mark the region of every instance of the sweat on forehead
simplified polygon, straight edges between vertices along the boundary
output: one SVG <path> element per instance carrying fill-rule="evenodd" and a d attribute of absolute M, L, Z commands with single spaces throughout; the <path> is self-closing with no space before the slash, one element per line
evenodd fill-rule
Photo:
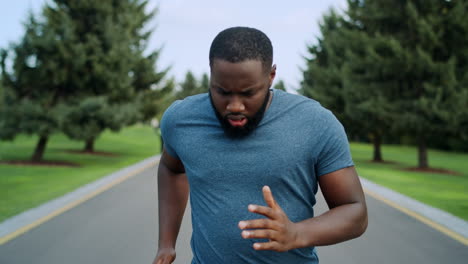
<path fill-rule="evenodd" d="M 209 55 L 210 67 L 212 64 L 214 59 L 220 59 L 235 63 L 250 60 L 260 60 L 267 71 L 271 69 L 273 58 L 273 48 L 270 39 L 261 31 L 253 28 L 245 27 L 233 27 L 221 31 L 214 39 L 211 45 Z"/>

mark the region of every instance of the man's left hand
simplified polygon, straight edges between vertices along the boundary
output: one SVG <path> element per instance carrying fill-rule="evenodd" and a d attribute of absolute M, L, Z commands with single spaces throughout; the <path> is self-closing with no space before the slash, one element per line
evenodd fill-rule
<path fill-rule="evenodd" d="M 297 225 L 289 220 L 286 214 L 276 202 L 270 189 L 267 185 L 262 188 L 264 199 L 268 206 L 252 205 L 248 205 L 248 211 L 263 215 L 268 218 L 261 219 L 249 220 L 239 222 L 239 228 L 243 230 L 241 234 L 243 238 L 248 239 L 256 238 L 267 239 L 270 241 L 262 243 L 254 243 L 252 247 L 256 250 L 271 250 L 281 252 L 296 248 L 298 237 Z"/>

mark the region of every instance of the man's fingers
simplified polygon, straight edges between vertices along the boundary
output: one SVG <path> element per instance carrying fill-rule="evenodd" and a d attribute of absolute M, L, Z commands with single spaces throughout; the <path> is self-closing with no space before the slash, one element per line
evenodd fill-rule
<path fill-rule="evenodd" d="M 277 214 L 272 208 L 264 206 L 254 205 L 250 205 L 249 204 L 248 209 L 250 212 L 260 214 L 265 216 L 271 219 L 275 219 L 277 218 Z"/>
<path fill-rule="evenodd" d="M 276 209 L 278 206 L 274 198 L 270 188 L 268 187 L 270 186 L 264 186 L 262 189 L 263 194 L 265 202 L 266 202 L 268 206 L 274 209 Z"/>
<path fill-rule="evenodd" d="M 271 250 L 280 252 L 285 251 L 278 242 L 274 241 L 269 241 L 271 242 L 259 243 L 255 243 L 253 244 L 253 248 L 256 250 Z"/>
<path fill-rule="evenodd" d="M 164 256 L 164 257 L 157 259 L 159 260 L 155 263 L 158 264 L 169 264 L 173 263 L 174 259 L 173 257 Z"/>
<path fill-rule="evenodd" d="M 278 232 L 274 230 L 268 229 L 258 229 L 256 230 L 245 230 L 241 232 L 242 237 L 246 239 L 248 238 L 252 239 L 253 238 L 261 238 L 265 239 L 276 240 L 277 238 Z"/>
<path fill-rule="evenodd" d="M 278 230 L 279 228 L 278 223 L 273 221 L 269 219 L 256 219 L 254 220 L 248 220 L 239 222 L 239 228 L 242 229 L 271 229 Z"/>
<path fill-rule="evenodd" d="M 154 260 L 153 264 L 170 264 L 174 262 L 176 255 L 175 257 L 175 253 L 161 252 L 156 256 L 155 262 Z"/>

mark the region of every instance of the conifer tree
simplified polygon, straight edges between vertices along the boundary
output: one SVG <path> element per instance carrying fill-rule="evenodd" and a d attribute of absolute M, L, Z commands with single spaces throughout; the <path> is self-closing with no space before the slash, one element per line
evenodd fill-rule
<path fill-rule="evenodd" d="M 309 47 L 310 56 L 304 75 L 301 92 L 318 100 L 327 107 L 333 110 L 347 128 L 359 126 L 358 133 L 368 133 L 374 143 L 374 160 L 382 159 L 378 147 L 384 133 L 392 133 L 393 138 L 404 135 L 413 137 L 418 145 L 418 167 L 425 168 L 429 166 L 427 158 L 427 141 L 444 136 L 463 137 L 467 122 L 467 101 L 466 69 L 467 61 L 466 42 L 467 23 L 464 17 L 468 5 L 462 1 L 416 0 L 411 1 L 377 0 L 349 0 L 345 19 L 330 14 L 324 17 L 324 22 L 321 27 L 322 37 L 317 45 Z"/>
<path fill-rule="evenodd" d="M 448 135 L 440 138 L 446 139 L 446 147 L 459 151 L 468 151 L 468 44 L 468 19 L 465 18 L 468 11 L 468 1 L 452 1 L 448 3 L 449 7 L 442 10 L 444 17 L 444 29 L 442 38 L 445 56 L 449 56 L 454 57 L 454 61 L 456 84 L 454 91 L 447 100 L 453 108 L 444 114 L 449 121 L 447 127 L 452 128 Z"/>
<path fill-rule="evenodd" d="M 85 141 L 85 151 L 93 151 L 96 138 L 106 129 L 117 131 L 121 128 L 139 121 L 149 121 L 156 113 L 157 108 L 155 104 L 157 97 L 165 93 L 155 89 L 166 74 L 166 70 L 158 72 L 156 68 L 156 62 L 160 51 L 156 50 L 145 56 L 147 42 L 152 32 L 145 27 L 155 15 L 155 11 L 146 12 L 148 1 L 129 0 L 123 1 L 75 1 L 56 1 L 57 5 L 48 8 L 46 13 L 50 21 L 59 21 L 61 17 L 66 17 L 73 26 L 73 34 L 79 39 L 77 44 L 87 47 L 83 57 L 86 66 L 74 74 L 81 75 L 86 75 L 86 79 L 76 89 L 86 90 L 85 98 L 79 98 L 66 110 L 61 122 L 64 132 L 71 138 Z M 89 109 L 96 109 L 96 113 L 90 112 Z"/>
<path fill-rule="evenodd" d="M 279 80 L 274 86 L 274 88 L 279 90 L 286 91 L 286 87 L 284 82 L 283 80 Z"/>
<path fill-rule="evenodd" d="M 25 32 L 20 42 L 11 46 L 11 50 L 5 50 L 1 51 L 2 84 L 5 90 L 4 95 L 5 104 L 0 115 L 0 139 L 13 140 L 17 134 L 21 133 L 38 136 L 38 140 L 31 159 L 33 161 L 41 161 L 50 135 L 59 131 L 60 112 L 58 106 L 72 97 L 78 95 L 76 91 L 62 82 L 68 68 L 73 65 L 61 65 L 62 58 L 67 55 L 64 51 L 64 46 L 60 44 L 53 31 L 46 27 L 43 22 L 39 21 L 31 14 L 25 24 Z M 5 63 L 12 53 L 12 70 L 7 70 Z M 65 21 L 60 28 L 64 31 L 64 35 L 68 34 Z M 77 60 L 77 65 L 81 62 Z"/>
<path fill-rule="evenodd" d="M 329 13 L 324 15 L 320 25 L 321 37 L 317 39 L 317 44 L 308 46 L 308 52 L 309 56 L 306 59 L 306 68 L 303 73 L 303 78 L 299 92 L 304 95 L 318 100 L 321 104 L 333 111 L 336 116 L 341 120 L 345 120 L 344 115 L 344 99 L 342 93 L 342 89 L 343 85 L 340 73 L 344 57 L 344 46 L 339 44 L 341 41 L 333 41 L 340 38 L 340 31 L 342 19 L 333 9 Z"/>
<path fill-rule="evenodd" d="M 413 137 L 418 144 L 418 168 L 429 168 L 427 153 L 427 144 L 430 139 L 452 130 L 449 126 L 449 113 L 453 112 L 453 102 L 449 99 L 461 93 L 457 90 L 456 55 L 448 49 L 443 36 L 450 30 L 447 26 L 448 15 L 454 4 L 449 1 L 432 0 L 428 1 L 416 0 L 410 1 L 366 0 L 363 5 L 361 1 L 350 1 L 361 5 L 362 10 L 358 14 L 358 19 L 366 28 L 366 33 L 369 37 L 374 39 L 373 44 L 368 53 L 369 61 L 368 65 L 373 68 L 367 70 L 365 74 L 371 75 L 372 84 L 387 91 L 381 96 L 387 98 L 386 102 L 391 102 L 393 121 L 392 125 L 396 133 Z"/>
<path fill-rule="evenodd" d="M 95 139 L 106 129 L 116 130 L 139 121 L 146 121 L 156 114 L 157 108 L 155 104 L 157 97 L 166 93 L 172 86 L 165 87 L 162 83 L 167 70 L 157 71 L 156 63 L 160 50 L 146 52 L 147 42 L 152 32 L 146 27 L 155 14 L 155 10 L 147 12 L 147 1 L 133 0 L 115 1 L 111 0 L 95 1 L 63 0 L 55 0 L 43 8 L 42 18 L 39 22 L 31 15 L 23 41 L 16 45 L 12 51 L 14 58 L 14 65 L 11 74 L 3 67 L 3 82 L 12 93 L 8 97 L 12 104 L 4 112 L 23 114 L 16 126 L 10 126 L 3 137 L 12 139 L 18 133 L 38 134 L 40 138 L 33 159 L 40 160 L 44 151 L 48 136 L 52 133 L 62 131 L 71 138 L 86 141 L 85 149 L 93 152 Z M 0 126 L 11 123 L 7 118 L 0 121 Z M 29 107 L 28 111 L 19 111 L 23 105 Z M 8 54 L 4 52 L 3 63 Z M 46 100 L 48 93 L 52 99 Z"/>
<path fill-rule="evenodd" d="M 157 89 L 158 92 L 153 103 L 156 107 L 154 109 L 156 113 L 155 117 L 156 117 L 157 120 L 161 120 L 162 116 L 163 115 L 165 110 L 172 104 L 175 99 L 175 95 L 174 97 L 175 92 L 176 82 L 174 78 L 171 78 L 164 83 L 164 87 L 160 88 Z"/>
<path fill-rule="evenodd" d="M 390 53 L 392 49 L 383 47 L 389 44 L 387 39 L 383 39 L 377 34 L 370 33 L 370 28 L 363 24 L 360 16 L 363 10 L 364 1 L 349 1 L 346 24 L 350 25 L 342 31 L 341 36 L 347 42 L 343 42 L 345 51 L 341 74 L 341 78 L 343 82 L 343 95 L 345 99 L 345 112 L 350 121 L 360 126 L 361 130 L 373 144 L 373 162 L 384 162 L 381 146 L 384 136 L 389 135 L 390 128 L 394 121 L 392 113 L 394 109 L 391 101 L 391 97 L 395 84 L 394 80 L 377 66 L 386 63 L 380 56 L 379 52 L 383 52 Z"/>
<path fill-rule="evenodd" d="M 351 46 L 358 46 L 360 43 L 350 41 L 347 37 L 352 37 L 352 30 L 355 30 L 354 26 L 349 22 L 345 20 L 343 16 L 331 9 L 328 13 L 324 14 L 320 25 L 321 37 L 317 39 L 317 43 L 313 45 L 308 45 L 308 55 L 306 58 L 306 67 L 303 72 L 303 78 L 299 92 L 303 95 L 314 99 L 318 101 L 325 107 L 331 110 L 343 124 L 347 131 L 348 135 L 354 138 L 367 139 L 364 135 L 372 133 L 364 128 L 373 126 L 364 126 L 368 119 L 355 118 L 355 113 L 350 112 L 346 107 L 348 103 L 347 95 L 344 90 L 345 84 L 343 79 L 347 53 Z M 381 160 L 381 155 L 379 149 L 375 149 L 374 159 Z"/>
<path fill-rule="evenodd" d="M 208 91 L 203 89 L 205 88 L 201 86 L 203 84 L 199 83 L 199 82 L 191 71 L 187 71 L 184 81 L 179 86 L 180 90 L 176 93 L 175 97 L 178 101 L 178 99 L 183 99 L 186 97 L 197 94 L 206 92 Z M 206 85 L 207 78 L 206 78 L 203 85 Z"/>
<path fill-rule="evenodd" d="M 5 98 L 4 97 L 4 93 L 3 82 L 1 76 L 0 77 L 0 116 L 1 114 L 4 103 Z M 0 119 L 1 121 L 1 116 Z"/>
<path fill-rule="evenodd" d="M 200 83 L 199 92 L 201 93 L 205 93 L 209 91 L 210 85 L 210 81 L 209 77 L 207 73 L 203 73 Z"/>

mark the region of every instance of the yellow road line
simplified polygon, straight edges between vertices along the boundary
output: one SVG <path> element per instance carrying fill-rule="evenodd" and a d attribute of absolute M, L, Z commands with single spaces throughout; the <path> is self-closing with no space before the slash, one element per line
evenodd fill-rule
<path fill-rule="evenodd" d="M 152 162 L 145 166 L 141 168 L 131 172 L 124 176 L 98 189 L 75 201 L 70 203 L 63 207 L 58 209 L 47 215 L 3 237 L 0 237 L 0 246 L 15 238 L 42 224 L 55 217 L 77 206 L 98 195 L 102 193 L 116 185 L 125 181 L 154 165 L 158 164 L 158 161 L 155 162 Z"/>
<path fill-rule="evenodd" d="M 159 162 L 153 162 L 145 166 L 129 173 L 123 177 L 120 178 L 77 200 L 37 220 L 32 223 L 21 228 L 12 233 L 0 238 L 0 246 L 15 238 L 44 223 L 53 218 L 73 208 L 102 193 L 116 185 L 134 176 L 152 166 L 156 165 Z M 365 188 L 364 189 L 365 193 L 376 199 L 381 201 L 394 208 L 418 220 L 433 228 L 458 241 L 468 246 L 468 239 L 433 221 L 397 204 Z"/>
<path fill-rule="evenodd" d="M 403 207 L 376 193 L 364 188 L 364 192 L 370 196 L 378 200 L 383 202 L 392 207 L 416 219 L 433 228 L 458 241 L 467 246 L 468 246 L 468 238 L 465 237 L 427 218 L 415 212 Z"/>

